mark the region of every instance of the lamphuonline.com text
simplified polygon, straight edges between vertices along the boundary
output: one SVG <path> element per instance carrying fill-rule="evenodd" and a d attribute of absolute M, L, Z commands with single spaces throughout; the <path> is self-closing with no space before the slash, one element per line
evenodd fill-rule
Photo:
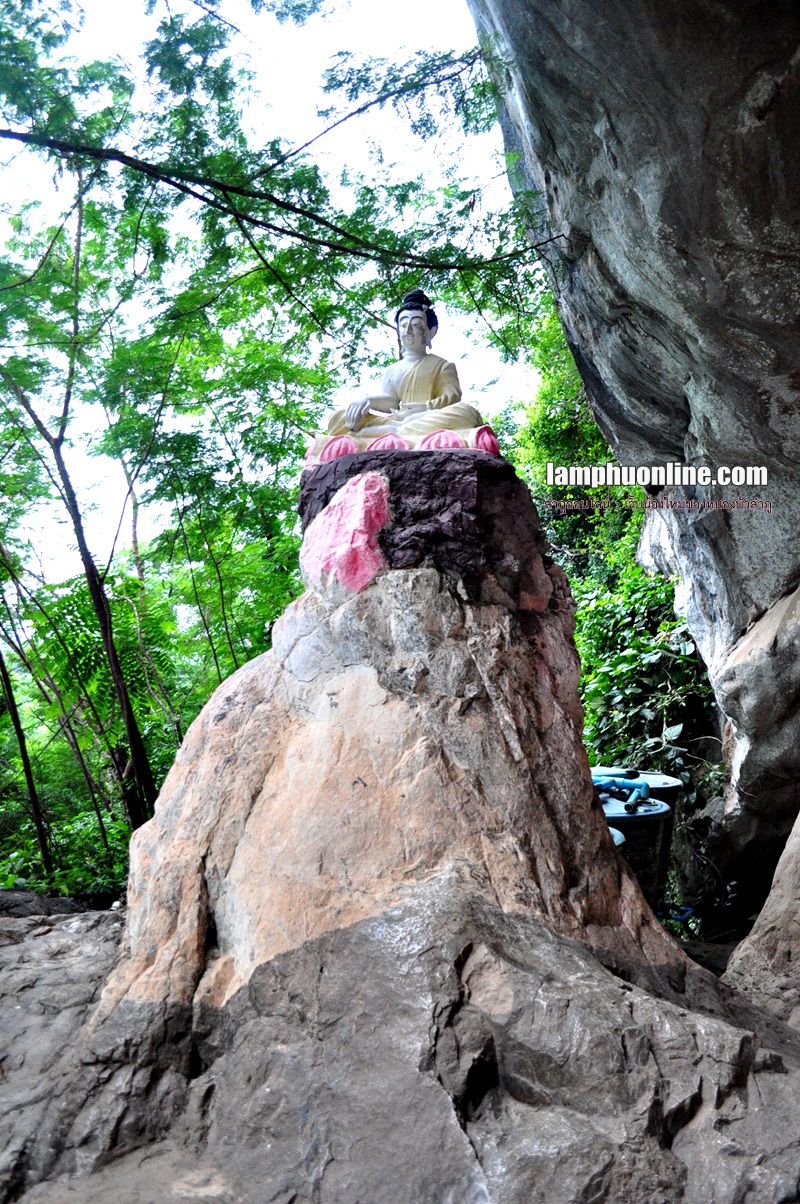
<path fill-rule="evenodd" d="M 604 465 L 562 466 L 546 462 L 546 485 L 591 487 L 614 486 L 702 486 L 765 486 L 768 482 L 768 469 L 764 466 L 720 466 L 714 469 L 707 465 L 692 465 L 676 462 L 664 464 L 631 466 L 608 462 Z"/>

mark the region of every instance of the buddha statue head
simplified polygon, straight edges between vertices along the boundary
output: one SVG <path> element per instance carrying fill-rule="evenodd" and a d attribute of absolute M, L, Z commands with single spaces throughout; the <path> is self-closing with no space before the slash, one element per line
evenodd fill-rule
<path fill-rule="evenodd" d="M 401 353 L 405 356 L 415 358 L 426 353 L 438 328 L 438 321 L 429 298 L 421 289 L 415 289 L 405 295 L 395 316 Z"/>

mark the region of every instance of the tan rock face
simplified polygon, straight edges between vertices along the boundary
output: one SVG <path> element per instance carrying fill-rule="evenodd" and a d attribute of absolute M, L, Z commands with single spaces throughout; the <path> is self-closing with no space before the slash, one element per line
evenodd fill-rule
<path fill-rule="evenodd" d="M 577 662 L 558 615 L 537 623 L 539 641 L 524 637 L 518 618 L 502 607 L 466 604 L 434 569 L 387 572 L 369 589 L 328 613 L 322 596 L 308 592 L 276 624 L 273 652 L 245 667 L 219 690 L 191 731 L 159 800 L 157 817 L 136 836 L 130 888 L 130 955 L 106 992 L 107 1003 L 126 994 L 132 1000 L 189 1002 L 199 979 L 203 1000 L 220 1004 L 247 980 L 254 967 L 285 950 L 380 911 L 402 887 L 440 873 L 473 882 L 510 909 L 533 906 L 569 931 L 589 922 L 619 924 L 618 863 L 609 845 L 602 816 L 591 809 L 591 789 L 580 741 L 576 694 Z M 204 965 L 208 919 L 213 919 L 219 953 Z M 581 866 L 563 854 L 573 843 L 583 851 Z"/>
<path fill-rule="evenodd" d="M 484 575 L 478 599 L 470 599 L 461 580 L 434 567 L 386 570 L 364 591 L 342 598 L 341 584 L 333 583 L 329 594 L 310 591 L 290 607 L 274 629 L 273 651 L 244 667 L 218 690 L 192 728 L 161 794 L 155 819 L 136 834 L 133 847 L 126 956 L 105 990 L 101 1015 L 119 1001 L 224 1004 L 261 963 L 318 936 L 382 912 L 410 886 L 434 877 L 475 887 L 507 911 L 534 909 L 561 931 L 588 940 L 612 960 L 671 967 L 673 979 L 683 975 L 683 957 L 651 915 L 613 848 L 601 810 L 593 805 L 577 690 L 579 664 L 572 640 L 572 605 L 562 572 L 546 557 L 528 493 L 518 482 L 520 518 L 530 529 L 512 561 L 520 604 L 514 603 L 508 564 L 503 589 L 491 573 Z M 530 581 L 545 605 L 529 610 Z"/>

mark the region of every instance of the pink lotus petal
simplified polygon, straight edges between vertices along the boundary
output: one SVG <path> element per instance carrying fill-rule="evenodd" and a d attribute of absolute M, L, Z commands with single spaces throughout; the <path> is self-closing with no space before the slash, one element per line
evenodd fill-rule
<path fill-rule="evenodd" d="M 418 449 L 447 449 L 464 448 L 466 445 L 463 439 L 454 431 L 446 429 L 442 429 L 431 433 L 423 438 L 418 445 Z"/>
<path fill-rule="evenodd" d="M 487 452 L 493 455 L 500 455 L 500 450 L 499 443 L 496 435 L 491 426 L 483 425 L 476 431 L 474 439 L 474 448 Z"/>
<path fill-rule="evenodd" d="M 396 433 L 389 433 L 374 440 L 367 446 L 366 451 L 383 450 L 409 450 L 411 446 L 408 440 Z"/>
<path fill-rule="evenodd" d="M 341 456 L 358 452 L 358 447 L 354 439 L 348 435 L 343 435 L 332 438 L 323 448 L 319 456 L 320 463 L 327 463 Z"/>

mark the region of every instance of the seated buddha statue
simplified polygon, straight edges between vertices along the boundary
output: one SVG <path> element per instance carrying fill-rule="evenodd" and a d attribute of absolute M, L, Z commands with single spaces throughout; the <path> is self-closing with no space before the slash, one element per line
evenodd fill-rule
<path fill-rule="evenodd" d="M 315 436 L 308 451 L 307 462 L 326 462 L 338 456 L 363 450 L 473 448 L 499 454 L 497 438 L 475 408 L 462 400 L 456 365 L 430 352 L 431 342 L 438 329 L 438 321 L 429 299 L 422 290 L 415 290 L 405 295 L 395 317 L 403 357 L 385 371 L 379 391 L 358 397 L 330 417 L 326 433 Z"/>

